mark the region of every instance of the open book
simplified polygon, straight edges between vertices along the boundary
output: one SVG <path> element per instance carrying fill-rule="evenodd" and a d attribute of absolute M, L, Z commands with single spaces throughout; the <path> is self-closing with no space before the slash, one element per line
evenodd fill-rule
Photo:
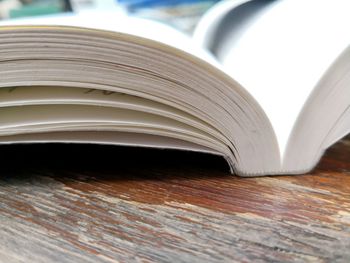
<path fill-rule="evenodd" d="M 200 22 L 192 39 L 166 26 L 147 21 L 125 18 L 116 19 L 111 16 L 77 18 L 71 17 L 3 22 L 0 28 L 0 134 L 0 144 L 14 143 L 66 142 L 114 144 L 189 150 L 221 155 L 226 159 L 232 171 L 242 176 L 303 173 L 313 168 L 327 148 L 350 131 L 350 50 L 349 17 L 350 4 L 348 0 L 314 0 L 246 1 L 223 1 L 207 13 Z"/>

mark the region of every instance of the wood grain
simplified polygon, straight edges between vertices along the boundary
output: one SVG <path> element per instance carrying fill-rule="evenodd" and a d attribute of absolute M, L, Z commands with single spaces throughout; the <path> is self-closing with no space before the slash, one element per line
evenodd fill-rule
<path fill-rule="evenodd" d="M 212 156 L 172 151 L 148 150 L 135 148 L 62 145 L 2 146 L 0 155 L 2 162 L 0 182 L 0 262 L 7 262 L 253 262 L 350 262 L 350 141 L 348 137 L 329 150 L 315 171 L 307 175 L 270 177 L 246 179 L 230 176 L 223 160 Z"/>

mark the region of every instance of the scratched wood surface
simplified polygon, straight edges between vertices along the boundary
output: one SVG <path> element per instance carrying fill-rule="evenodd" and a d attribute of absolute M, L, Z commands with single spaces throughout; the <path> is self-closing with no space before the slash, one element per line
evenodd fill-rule
<path fill-rule="evenodd" d="M 172 151 L 146 150 L 117 147 L 52 145 L 20 146 L 1 146 L 0 209 L 0 262 L 251 262 L 350 262 L 350 139 L 337 144 L 329 150 L 315 171 L 308 175 L 271 177 L 247 179 L 229 176 L 225 162 L 217 157 Z"/>

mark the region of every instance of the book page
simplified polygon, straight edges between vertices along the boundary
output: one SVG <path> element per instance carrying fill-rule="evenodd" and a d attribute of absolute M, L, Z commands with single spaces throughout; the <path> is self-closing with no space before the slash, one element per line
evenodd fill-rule
<path fill-rule="evenodd" d="M 0 135 L 5 136 L 32 133 L 31 134 L 35 133 L 65 131 L 107 131 L 143 133 L 171 137 L 216 149 L 217 141 L 214 137 L 200 130 L 175 120 L 144 112 L 119 108 L 104 107 L 87 105 L 23 105 L 25 106 L 5 107 L 0 108 L 1 115 Z"/>
<path fill-rule="evenodd" d="M 283 157 L 290 132 L 307 98 L 322 76 L 332 63 L 350 42 L 349 28 L 350 22 L 350 1 L 346 0 L 319 1 L 315 0 L 304 1 L 300 0 L 282 0 L 276 1 L 269 5 L 245 27 L 244 32 L 240 32 L 239 37 L 232 38 L 225 46 L 230 47 L 220 59 L 226 71 L 249 91 L 261 105 L 267 114 L 275 130 Z"/>
<path fill-rule="evenodd" d="M 80 131 L 76 132 L 72 131 L 68 131 L 64 132 L 54 132 L 32 133 L 8 136 L 0 136 L 0 144 L 27 143 L 80 143 L 89 144 L 94 143 L 99 144 L 116 145 L 157 148 L 166 149 L 175 149 L 191 151 L 195 151 L 219 155 L 219 153 L 207 147 L 196 144 L 190 142 L 168 137 L 164 137 L 157 135 L 134 133 L 103 131 L 105 132 L 87 131 Z"/>
<path fill-rule="evenodd" d="M 76 14 L 69 13 L 67 14 L 52 15 L 30 18 L 25 18 L 6 20 L 0 22 L 0 26 L 43 26 L 69 26 L 93 29 L 109 31 L 127 34 L 153 40 L 154 41 L 174 47 L 196 56 L 209 63 L 217 67 L 222 67 L 210 53 L 199 47 L 189 36 L 165 24 L 147 19 L 128 16 L 122 13 L 109 12 L 105 11 L 103 12 L 87 12 Z"/>
<path fill-rule="evenodd" d="M 110 101 L 99 97 L 78 99 L 79 94 L 69 94 L 75 103 L 81 103 L 85 105 L 61 105 L 68 102 L 70 98 L 59 97 L 60 105 L 44 105 L 36 99 L 22 97 L 22 103 L 28 105 L 11 107 L 10 104 L 1 109 L 2 121 L 0 126 L 3 136 L 17 133 L 27 133 L 48 132 L 77 129 L 91 130 L 97 126 L 102 129 L 128 129 L 127 132 L 146 132 L 167 136 L 164 132 L 172 132 L 171 136 L 198 144 L 222 153 L 228 161 L 231 169 L 242 175 L 270 174 L 275 173 L 280 169 L 280 156 L 275 135 L 268 119 L 254 98 L 235 81 L 217 67 L 213 67 L 207 60 L 191 51 L 191 46 L 182 48 L 187 42 L 180 37 L 173 44 L 160 40 L 153 41 L 152 35 L 141 36 L 132 30 L 111 32 L 86 28 L 86 24 L 79 24 L 83 27 L 67 27 L 72 25 L 68 20 L 52 21 L 51 25 L 48 21 L 28 22 L 22 21 L 13 26 L 13 21 L 9 22 L 7 27 L 1 27 L 3 61 L 1 65 L 2 87 L 38 86 L 80 88 L 110 90 L 122 93 L 136 94 L 144 98 L 162 103 L 187 113 L 174 115 L 175 111 L 162 110 L 163 107 L 141 100 L 117 98 L 117 109 L 97 107 L 100 103 L 112 106 Z M 160 115 L 155 116 L 144 112 L 135 112 L 118 107 L 136 108 L 141 106 L 148 111 L 151 107 L 158 106 L 151 111 Z M 163 39 L 168 36 L 160 30 L 152 32 Z M 125 20 L 126 27 L 136 28 L 130 20 Z M 40 97 L 50 104 L 51 93 L 48 98 Z M 146 28 L 146 22 L 137 25 Z M 19 97 L 12 97 L 12 103 L 16 101 Z M 196 118 L 187 118 L 188 113 Z M 146 30 L 154 30 L 154 26 Z M 121 18 L 118 23 L 124 23 Z M 207 127 L 202 129 L 199 125 Z"/>
<path fill-rule="evenodd" d="M 213 134 L 217 137 L 223 139 L 221 135 L 209 128 L 207 123 L 185 112 L 170 106 L 152 100 L 129 94 L 116 92 L 109 90 L 88 89 L 84 88 L 63 87 L 30 86 L 28 87 L 22 87 L 0 88 L 0 113 L 2 108 L 18 106 L 41 105 L 84 105 L 108 107 L 118 109 L 126 109 L 153 114 L 169 118 L 197 128 L 205 132 Z"/>

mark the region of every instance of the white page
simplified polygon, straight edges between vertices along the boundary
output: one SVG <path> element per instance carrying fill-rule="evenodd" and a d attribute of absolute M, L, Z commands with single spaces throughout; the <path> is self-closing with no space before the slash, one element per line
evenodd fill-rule
<path fill-rule="evenodd" d="M 44 133 L 24 134 L 8 136 L 0 136 L 0 143 L 3 144 L 26 143 L 50 143 L 54 142 L 67 143 L 86 143 L 90 144 L 92 143 L 114 145 L 134 146 L 141 147 L 148 147 L 166 149 L 178 149 L 182 150 L 203 152 L 213 154 L 219 155 L 221 154 L 209 148 L 190 142 L 168 137 L 164 137 L 156 135 L 144 134 L 137 133 L 117 132 L 106 131 L 102 132 L 88 131 L 81 131 L 75 132 L 70 131 L 68 132 L 52 132 Z"/>
<path fill-rule="evenodd" d="M 69 13 L 67 14 L 52 15 L 30 18 L 25 18 L 6 20 L 0 22 L 0 26 L 18 26 L 29 25 L 33 26 L 37 25 L 52 26 L 69 26 L 111 31 L 115 32 L 128 34 L 153 40 L 179 49 L 196 56 L 217 67 L 221 66 L 210 53 L 199 47 L 190 37 L 179 31 L 165 24 L 147 19 L 128 16 L 120 12 L 111 12 L 105 11 L 103 12 L 84 12 L 76 14 Z"/>
<path fill-rule="evenodd" d="M 5 107 L 29 105 L 61 104 L 78 105 L 92 105 L 99 106 L 120 108 L 143 111 L 184 121 L 188 124 L 190 123 L 194 126 L 201 125 L 201 128 L 205 129 L 206 127 L 204 122 L 187 113 L 173 107 L 148 99 L 136 96 L 105 90 L 91 89 L 67 87 L 28 86 L 30 87 L 22 87 L 0 88 L 0 108 Z"/>
<path fill-rule="evenodd" d="M 121 125 L 153 126 L 178 130 L 190 130 L 195 131 L 196 129 L 190 126 L 174 120 L 157 115 L 147 113 L 138 111 L 119 108 L 104 107 L 85 105 L 31 105 L 27 106 L 5 107 L 0 109 L 0 129 L 5 128 L 14 128 L 27 125 L 58 123 L 80 123 L 88 122 L 105 123 L 113 123 Z"/>
<path fill-rule="evenodd" d="M 235 39 L 230 50 L 222 62 L 227 72 L 237 80 L 254 96 L 264 109 L 271 121 L 277 135 L 282 155 L 284 153 L 288 138 L 297 117 L 310 93 L 324 73 L 335 59 L 346 47 L 350 42 L 349 28 L 350 24 L 350 0 L 326 0 L 322 1 L 314 0 L 281 0 L 274 3 L 264 10 L 264 14 L 258 17 L 255 22 L 251 22 L 249 26 L 239 39 Z"/>
<path fill-rule="evenodd" d="M 221 27 L 223 21 L 230 12 L 246 3 L 252 2 L 254 0 L 232 0 L 230 1 L 221 1 L 218 3 L 202 16 L 197 25 L 193 33 L 193 37 L 194 41 L 210 51 L 216 55 L 213 51 L 213 46 L 217 44 L 222 44 L 216 42 L 215 39 L 220 32 L 224 33 L 225 29 Z M 241 17 L 235 17 L 235 23 L 233 26 L 241 28 L 243 26 L 244 28 L 244 20 L 242 25 Z M 239 15 L 248 15 L 246 13 Z"/>
<path fill-rule="evenodd" d="M 80 124 L 83 126 L 87 123 L 92 123 L 104 125 L 109 125 L 117 127 L 132 127 L 141 131 L 143 128 L 150 129 L 160 129 L 177 133 L 180 133 L 209 141 L 215 144 L 218 140 L 203 131 L 175 120 L 156 115 L 131 110 L 105 107 L 82 105 L 36 105 L 34 106 L 27 106 L 9 107 L 1 108 L 0 113 L 0 130 L 19 130 L 34 125 L 38 126 L 42 125 L 61 124 Z"/>
<path fill-rule="evenodd" d="M 0 112 L 2 107 L 7 107 L 31 105 L 85 105 L 109 107 L 133 110 L 158 115 L 169 118 L 194 127 L 214 136 L 221 140 L 225 139 L 222 136 L 210 127 L 203 121 L 185 112 L 173 107 L 148 99 L 136 96 L 105 90 L 91 89 L 68 87 L 29 86 L 29 87 L 0 88 Z"/>

